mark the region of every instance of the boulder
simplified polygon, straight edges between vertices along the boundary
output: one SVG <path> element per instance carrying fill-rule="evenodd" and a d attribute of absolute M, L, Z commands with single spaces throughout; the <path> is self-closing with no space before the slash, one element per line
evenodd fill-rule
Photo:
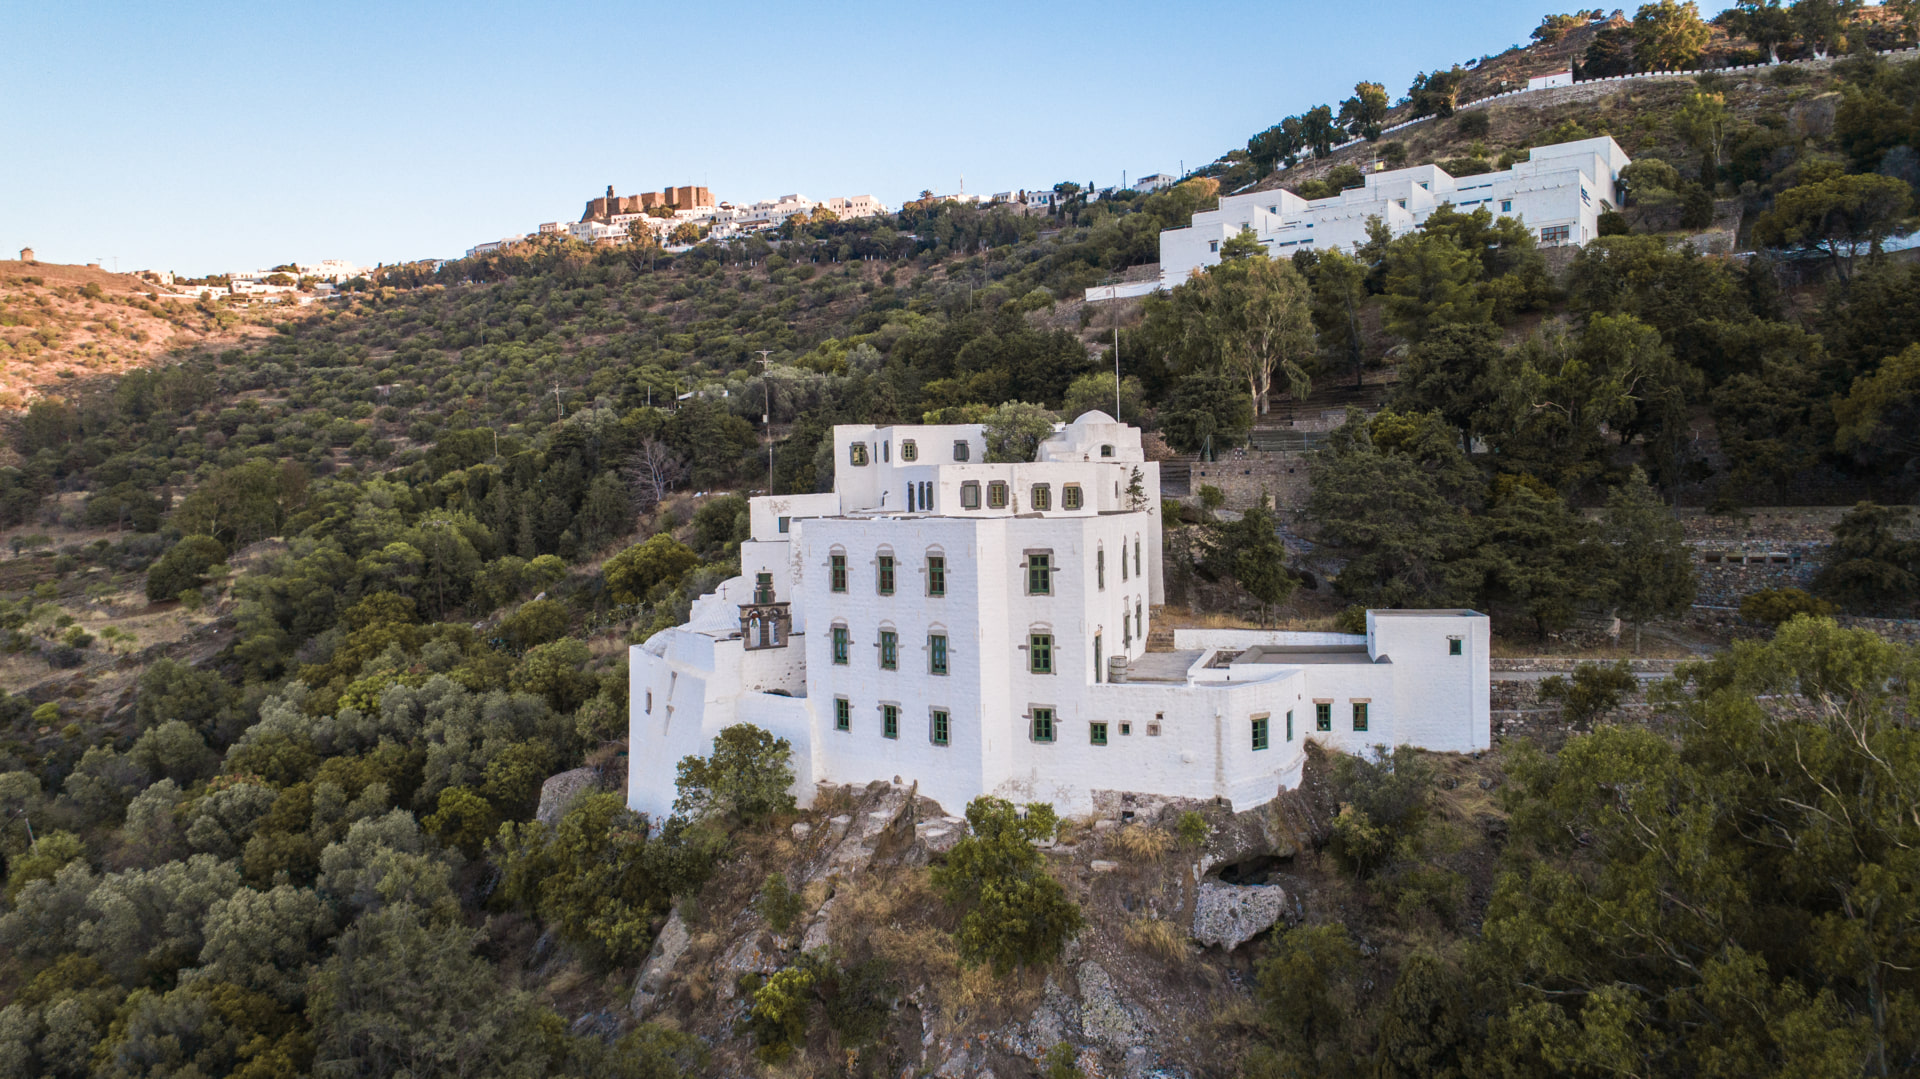
<path fill-rule="evenodd" d="M 1205 945 L 1217 945 L 1229 952 L 1274 925 L 1283 916 L 1287 898 L 1284 890 L 1278 886 L 1234 885 L 1209 881 L 1200 885 L 1195 907 L 1192 937 Z"/>
<path fill-rule="evenodd" d="M 691 934 L 676 907 L 657 938 L 637 977 L 631 1008 L 636 1018 L 644 1018 L 669 983 L 675 966 L 690 946 Z"/>
<path fill-rule="evenodd" d="M 601 788 L 599 773 L 596 769 L 583 767 L 559 773 L 550 777 L 543 783 L 534 819 L 551 827 L 557 825 L 575 799 L 584 794 Z"/>
<path fill-rule="evenodd" d="M 1090 960 L 1080 964 L 1076 972 L 1081 1000 L 1081 1026 L 1085 1037 L 1103 1048 L 1122 1053 L 1145 1040 L 1143 1025 L 1135 1010 L 1120 998 L 1108 973 L 1097 963 Z"/>

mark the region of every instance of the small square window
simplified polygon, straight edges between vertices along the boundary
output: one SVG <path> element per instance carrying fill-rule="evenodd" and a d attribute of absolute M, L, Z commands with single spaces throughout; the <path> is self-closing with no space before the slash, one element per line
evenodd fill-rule
<path fill-rule="evenodd" d="M 1082 508 L 1083 502 L 1082 487 L 1077 484 L 1068 484 L 1063 487 L 1062 496 L 1062 507 L 1066 510 L 1078 510 Z"/>
<path fill-rule="evenodd" d="M 832 592 L 839 593 L 844 593 L 848 591 L 847 578 L 847 563 L 845 554 L 832 554 L 830 558 L 830 587 Z"/>
<path fill-rule="evenodd" d="M 946 593 L 945 564 L 943 555 L 929 555 L 927 561 L 927 587 L 928 595 L 934 597 L 943 597 Z"/>
<path fill-rule="evenodd" d="M 1031 740 L 1035 742 L 1050 743 L 1054 741 L 1054 712 L 1052 708 L 1031 708 Z"/>
<path fill-rule="evenodd" d="M 955 440 L 953 447 L 953 461 L 958 462 L 967 462 L 970 458 L 970 444 L 964 440 Z"/>
<path fill-rule="evenodd" d="M 850 444 L 850 463 L 854 466 L 865 466 L 869 463 L 868 449 L 865 443 L 856 442 Z"/>
<path fill-rule="evenodd" d="M 1115 456 L 1115 447 L 1111 444 L 1103 444 L 1100 448 L 1100 456 L 1103 458 L 1111 458 Z"/>
<path fill-rule="evenodd" d="M 1331 716 L 1331 702 L 1317 702 L 1315 706 L 1316 724 L 1316 730 L 1329 733 L 1332 729 Z"/>
<path fill-rule="evenodd" d="M 894 595 L 895 587 L 894 557 L 890 555 L 879 555 L 877 559 L 877 589 L 880 595 Z"/>
<path fill-rule="evenodd" d="M 1449 656 L 1459 656 L 1463 654 L 1463 643 L 1461 638 L 1449 638 Z"/>
<path fill-rule="evenodd" d="M 1035 511 L 1046 511 L 1051 509 L 1051 490 L 1049 484 L 1034 484 L 1030 489 L 1030 508 Z"/>
<path fill-rule="evenodd" d="M 1251 744 L 1253 750 L 1260 751 L 1269 748 L 1269 717 L 1265 715 L 1258 715 L 1251 718 Z"/>
<path fill-rule="evenodd" d="M 839 696 L 835 701 L 835 729 L 839 731 L 850 731 L 851 708 L 849 699 Z"/>
<path fill-rule="evenodd" d="M 1352 731 L 1363 732 L 1369 729 L 1368 702 L 1352 702 Z"/>
<path fill-rule="evenodd" d="M 899 706 L 891 704 L 882 705 L 882 732 L 884 738 L 897 739 L 898 731 Z"/>
<path fill-rule="evenodd" d="M 1029 634 L 1029 673 L 1044 674 L 1053 674 L 1052 655 L 1052 638 L 1050 634 Z"/>
<path fill-rule="evenodd" d="M 929 638 L 929 655 L 930 673 L 937 675 L 948 675 L 948 651 L 947 646 L 948 640 L 945 634 L 931 634 Z"/>
<path fill-rule="evenodd" d="M 1035 552 L 1028 555 L 1027 566 L 1027 594 L 1032 595 L 1051 595 L 1051 573 L 1050 554 Z"/>
<path fill-rule="evenodd" d="M 1123 736 L 1129 736 L 1131 733 L 1131 722 L 1122 722 L 1120 725 L 1120 734 Z"/>
<path fill-rule="evenodd" d="M 1104 722 L 1093 722 L 1089 724 L 1090 738 L 1090 744 L 1097 746 L 1104 746 L 1108 744 L 1108 724 Z"/>
<path fill-rule="evenodd" d="M 906 462 L 911 462 L 917 460 L 917 446 L 914 440 L 907 439 L 902 441 L 902 460 Z"/>
<path fill-rule="evenodd" d="M 1511 212 L 1512 206 L 1511 200 L 1502 200 L 1500 206 L 1501 212 L 1506 213 Z"/>
<path fill-rule="evenodd" d="M 963 509 L 970 510 L 979 509 L 981 505 L 981 495 L 980 486 L 977 481 L 964 481 L 961 486 L 961 505 Z"/>
<path fill-rule="evenodd" d="M 886 670 L 896 670 L 898 662 L 898 638 L 896 632 L 889 630 L 882 630 L 879 634 L 880 668 Z"/>
<path fill-rule="evenodd" d="M 847 665 L 849 661 L 850 634 L 846 626 L 835 626 L 832 630 L 832 662 L 836 665 Z"/>
<path fill-rule="evenodd" d="M 790 517 L 784 516 L 780 516 L 777 520 L 777 529 L 778 533 L 783 534 L 789 533 Z"/>
<path fill-rule="evenodd" d="M 944 710 L 933 710 L 931 714 L 931 743 L 937 746 L 946 746 L 950 744 L 950 720 L 949 713 Z"/>
<path fill-rule="evenodd" d="M 1008 484 L 1003 481 L 989 481 L 987 490 L 988 508 L 1002 509 L 1007 507 L 1009 502 L 1009 491 Z"/>

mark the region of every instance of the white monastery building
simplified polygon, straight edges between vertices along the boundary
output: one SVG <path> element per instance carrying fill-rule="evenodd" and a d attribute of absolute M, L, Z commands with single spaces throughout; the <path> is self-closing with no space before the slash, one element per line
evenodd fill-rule
<path fill-rule="evenodd" d="M 836 426 L 834 491 L 751 499 L 751 539 L 741 544 L 741 574 L 695 602 L 689 621 L 631 648 L 629 805 L 662 820 L 672 809 L 677 761 L 708 754 L 723 727 L 750 722 L 792 743 L 796 798 L 809 805 L 817 783 L 909 782 L 954 813 L 979 794 L 1051 803 L 1068 815 L 1115 808 L 1126 793 L 1257 806 L 1299 782 L 1307 738 L 1347 750 L 1408 743 L 1439 750 L 1475 751 L 1490 745 L 1488 618 L 1466 610 L 1369 611 L 1365 635 L 1237 630 L 1177 630 L 1174 652 L 1146 652 L 1151 610 L 1163 600 L 1159 466 L 1144 459 L 1139 431 L 1096 410 L 1056 428 L 1029 462 L 989 463 L 982 425 Z"/>
<path fill-rule="evenodd" d="M 1366 174 L 1363 185 L 1329 198 L 1309 201 L 1279 189 L 1222 196 L 1216 210 L 1195 213 L 1191 227 L 1160 233 L 1161 286 L 1169 288 L 1184 283 L 1194 270 L 1219 263 L 1221 245 L 1248 227 L 1273 257 L 1284 257 L 1301 247 L 1322 251 L 1365 243 L 1368 219 L 1378 216 L 1396 236 L 1412 231 L 1442 204 L 1469 212 L 1484 206 L 1496 217 L 1514 217 L 1531 227 L 1542 246 L 1583 245 L 1598 236 L 1598 216 L 1618 206 L 1617 178 L 1630 159 L 1610 136 L 1533 148 L 1528 159 L 1500 172 L 1455 178 L 1434 164 Z"/>

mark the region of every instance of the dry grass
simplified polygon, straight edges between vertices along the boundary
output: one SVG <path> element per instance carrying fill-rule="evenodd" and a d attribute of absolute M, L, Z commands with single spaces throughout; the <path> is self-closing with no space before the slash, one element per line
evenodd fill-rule
<path fill-rule="evenodd" d="M 1124 940 L 1130 948 L 1156 957 L 1169 964 L 1184 963 L 1190 956 L 1189 945 L 1185 934 L 1168 921 L 1154 917 L 1141 917 L 1129 921 L 1124 930 Z"/>
<path fill-rule="evenodd" d="M 1108 840 L 1109 849 L 1116 851 L 1128 861 L 1141 864 L 1158 862 L 1174 844 L 1173 836 L 1161 829 L 1149 827 L 1139 824 L 1130 824 L 1114 833 Z"/>

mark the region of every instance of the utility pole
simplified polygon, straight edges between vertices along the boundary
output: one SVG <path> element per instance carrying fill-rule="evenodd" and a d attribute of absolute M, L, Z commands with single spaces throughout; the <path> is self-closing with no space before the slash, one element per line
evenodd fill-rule
<path fill-rule="evenodd" d="M 1115 409 L 1113 418 L 1118 422 L 1122 421 L 1121 412 L 1121 379 L 1120 356 L 1120 309 L 1116 298 L 1114 326 L 1114 350 L 1115 398 Z"/>
<path fill-rule="evenodd" d="M 761 358 L 759 362 L 763 365 L 763 385 L 765 392 L 765 410 L 763 414 L 763 426 L 766 432 L 768 447 L 768 485 L 767 494 L 771 497 L 774 493 L 774 442 L 771 430 L 770 417 L 771 412 L 770 399 L 770 355 L 772 350 L 764 349 L 758 351 Z"/>

